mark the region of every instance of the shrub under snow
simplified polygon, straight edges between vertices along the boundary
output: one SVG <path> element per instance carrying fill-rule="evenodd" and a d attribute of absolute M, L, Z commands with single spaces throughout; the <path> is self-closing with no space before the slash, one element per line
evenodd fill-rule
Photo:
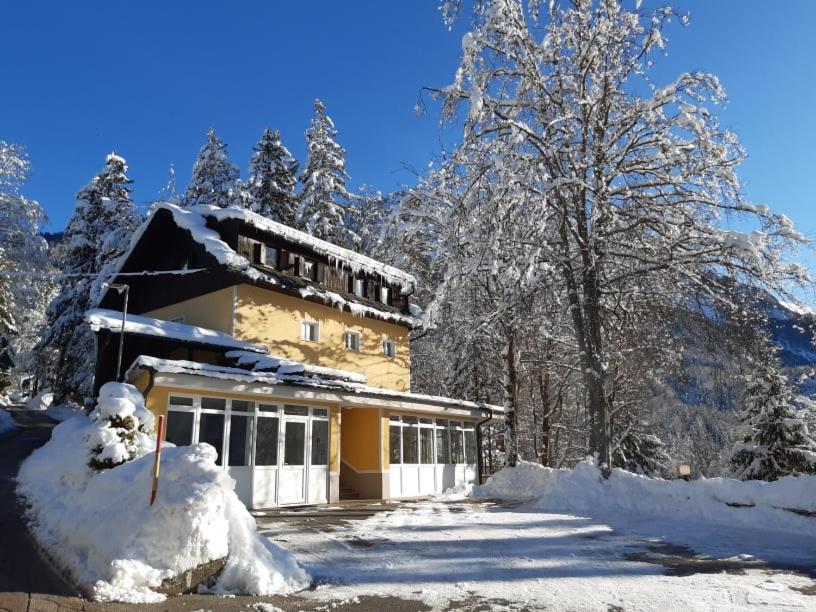
<path fill-rule="evenodd" d="M 102 432 L 105 420 L 78 416 L 55 426 L 51 440 L 25 460 L 18 476 L 18 491 L 27 501 L 34 534 L 45 549 L 94 598 L 101 601 L 150 602 L 165 598 L 154 590 L 164 580 L 211 560 L 227 557 L 226 565 L 213 587 L 214 592 L 267 595 L 290 593 L 308 586 L 309 578 L 290 554 L 267 541 L 256 532 L 255 521 L 234 493 L 234 482 L 216 462 L 216 452 L 209 444 L 163 448 L 160 488 L 155 505 L 149 506 L 153 461 L 154 438 L 138 436 L 134 447 Z M 116 407 L 134 416 L 146 418 L 137 390 L 127 384 L 108 387 L 100 400 L 99 416 Z M 89 467 L 89 449 L 108 436 L 110 444 L 103 444 L 103 456 L 115 458 L 134 449 L 136 458 L 99 472 Z"/>
<path fill-rule="evenodd" d="M 591 514 L 600 513 L 635 514 L 673 518 L 677 520 L 699 520 L 766 529 L 798 532 L 815 528 L 816 520 L 802 516 L 789 510 L 811 513 L 816 512 L 816 476 L 785 477 L 774 482 L 746 481 L 724 478 L 715 478 L 686 481 L 650 478 L 614 468 L 608 480 L 603 478 L 599 469 L 589 462 L 580 464 L 571 470 L 546 468 L 534 463 L 520 462 L 516 467 L 504 469 L 492 476 L 485 485 L 474 487 L 473 495 L 477 497 L 508 499 L 531 499 L 536 508 L 542 510 Z"/>

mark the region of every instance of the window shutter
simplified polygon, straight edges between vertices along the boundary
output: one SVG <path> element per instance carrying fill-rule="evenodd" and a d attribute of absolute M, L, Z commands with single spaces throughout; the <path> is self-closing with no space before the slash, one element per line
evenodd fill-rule
<path fill-rule="evenodd" d="M 377 284 L 372 280 L 368 280 L 366 283 L 366 297 L 372 300 L 375 300 L 377 295 L 376 290 Z"/>
<path fill-rule="evenodd" d="M 252 244 L 252 261 L 257 264 L 264 264 L 264 255 L 263 244 L 256 242 Z"/>

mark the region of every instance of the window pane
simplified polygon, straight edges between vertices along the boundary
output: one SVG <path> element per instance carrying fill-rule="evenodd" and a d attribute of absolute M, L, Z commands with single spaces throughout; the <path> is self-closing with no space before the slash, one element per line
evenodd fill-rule
<path fill-rule="evenodd" d="M 194 412 L 183 412 L 169 410 L 167 416 L 167 422 L 165 436 L 165 440 L 179 446 L 186 446 L 192 443 Z"/>
<path fill-rule="evenodd" d="M 365 296 L 365 279 L 354 279 L 354 291 L 355 295 L 360 296 Z"/>
<path fill-rule="evenodd" d="M 434 433 L 433 429 L 427 428 L 420 428 L 420 459 L 422 464 L 430 464 L 434 463 L 434 450 L 433 443 Z"/>
<path fill-rule="evenodd" d="M 259 404 L 259 410 L 265 412 L 278 412 L 278 406 L 276 405 L 264 404 Z"/>
<path fill-rule="evenodd" d="M 465 438 L 465 442 L 466 462 L 470 464 L 477 464 L 477 453 L 476 434 L 475 430 L 467 430 L 464 432 Z"/>
<path fill-rule="evenodd" d="M 443 464 L 447 464 L 451 463 L 450 458 L 450 453 L 448 429 L 443 427 L 437 427 L 436 432 L 437 458 L 437 463 Z"/>
<path fill-rule="evenodd" d="M 312 420 L 311 453 L 311 465 L 327 465 L 328 461 L 328 448 L 329 426 L 328 421 Z"/>
<path fill-rule="evenodd" d="M 201 413 L 199 427 L 199 442 L 205 442 L 211 444 L 216 450 L 218 454 L 216 465 L 222 465 L 222 456 L 225 415 L 219 414 Z"/>
<path fill-rule="evenodd" d="M 390 464 L 401 464 L 400 437 L 400 426 L 391 425 L 389 429 L 389 435 L 390 441 L 389 445 L 390 449 Z M 390 417 L 393 419 L 396 417 Z"/>
<path fill-rule="evenodd" d="M 451 447 L 451 451 L 453 462 L 459 464 L 464 463 L 464 456 L 462 431 L 459 431 L 451 429 L 450 431 Z"/>
<path fill-rule="evenodd" d="M 270 267 L 278 267 L 278 249 L 271 247 L 266 247 L 265 252 L 265 264 Z"/>
<path fill-rule="evenodd" d="M 399 422 L 400 420 L 400 416 L 396 415 L 392 415 L 388 418 L 393 422 Z"/>
<path fill-rule="evenodd" d="M 255 451 L 255 466 L 277 466 L 278 437 L 279 421 L 277 418 L 258 418 L 257 423 L 256 448 Z"/>
<path fill-rule="evenodd" d="M 226 400 L 218 398 L 207 398 L 205 397 L 201 399 L 201 408 L 209 410 L 215 410 L 226 411 Z"/>
<path fill-rule="evenodd" d="M 230 419 L 230 430 L 228 460 L 228 465 L 233 466 L 250 466 L 251 437 L 251 417 L 242 415 L 232 415 Z"/>
<path fill-rule="evenodd" d="M 305 455 L 305 430 L 306 424 L 301 422 L 287 422 L 285 425 L 285 439 L 284 443 L 285 447 L 284 462 L 285 465 L 304 465 Z"/>
<path fill-rule="evenodd" d="M 253 412 L 253 402 L 244 400 L 232 400 L 231 409 L 234 412 Z"/>
<path fill-rule="evenodd" d="M 193 398 L 183 397 L 171 396 L 169 401 L 170 405 L 177 406 L 184 406 L 193 407 Z"/>
<path fill-rule="evenodd" d="M 304 416 L 308 416 L 308 407 L 303 406 L 291 405 L 284 405 L 284 414 Z"/>
<path fill-rule="evenodd" d="M 328 409 L 318 408 L 313 408 L 312 410 L 313 416 L 326 417 L 328 416 Z"/>
<path fill-rule="evenodd" d="M 413 424 L 403 427 L 403 454 L 404 463 L 409 464 L 418 464 L 418 425 Z M 404 416 L 404 420 L 408 419 Z"/>

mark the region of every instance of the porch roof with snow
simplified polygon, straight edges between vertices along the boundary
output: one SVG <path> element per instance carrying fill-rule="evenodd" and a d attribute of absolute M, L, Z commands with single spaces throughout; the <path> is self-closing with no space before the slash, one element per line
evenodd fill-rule
<path fill-rule="evenodd" d="M 360 254 L 319 239 L 244 209 L 203 206 L 184 208 L 168 203 L 160 203 L 133 236 L 129 248 L 119 260 L 112 275 L 114 283 L 126 283 L 131 286 L 130 298 L 134 312 L 140 313 L 222 288 L 242 283 L 249 283 L 350 312 L 357 316 L 369 317 L 416 328 L 421 321 L 414 307 L 403 308 L 382 303 L 344 291 L 332 290 L 312 280 L 252 263 L 238 251 L 239 235 L 248 232 L 270 240 L 278 240 L 324 258 L 330 265 L 369 275 L 398 288 L 401 295 L 408 296 L 415 290 L 416 282 L 412 275 Z M 119 296 L 108 289 L 102 296 L 98 305 L 103 308 L 119 308 Z"/>
<path fill-rule="evenodd" d="M 126 380 L 134 380 L 142 372 L 149 372 L 155 377 L 154 384 L 195 389 L 203 393 L 209 390 L 274 396 L 282 398 L 335 402 L 345 406 L 378 407 L 462 416 L 500 417 L 505 412 L 501 406 L 437 396 L 397 391 L 376 387 L 342 378 L 343 371 L 330 371 L 320 372 L 315 367 L 286 360 L 280 360 L 280 365 L 273 370 L 270 362 L 266 362 L 262 371 L 182 360 L 163 359 L 142 355 L 135 360 L 126 373 Z"/>

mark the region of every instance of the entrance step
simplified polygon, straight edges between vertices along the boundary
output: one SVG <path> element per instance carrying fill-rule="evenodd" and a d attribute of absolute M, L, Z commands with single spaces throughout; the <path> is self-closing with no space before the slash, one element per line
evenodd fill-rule
<path fill-rule="evenodd" d="M 346 485 L 341 484 L 339 491 L 339 500 L 353 500 L 360 499 L 360 495 L 352 488 Z"/>

